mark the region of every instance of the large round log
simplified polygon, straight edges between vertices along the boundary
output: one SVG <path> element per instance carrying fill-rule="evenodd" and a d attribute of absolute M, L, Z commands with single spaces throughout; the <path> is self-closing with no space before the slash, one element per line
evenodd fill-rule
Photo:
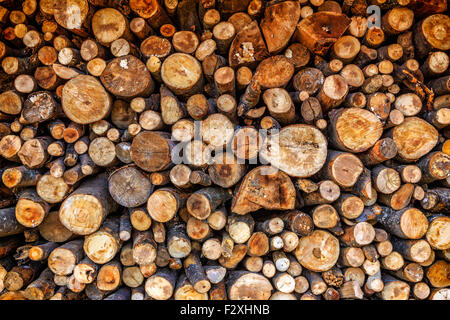
<path fill-rule="evenodd" d="M 189 96 L 200 92 L 203 84 L 202 68 L 199 62 L 192 56 L 184 53 L 175 53 L 166 58 L 163 63 L 161 69 L 161 77 L 163 81 L 172 92 L 178 95 L 185 95 Z"/>
<path fill-rule="evenodd" d="M 240 214 L 245 214 L 263 208 L 270 210 L 286 210 L 294 208 L 295 200 L 295 189 L 293 184 L 288 175 L 281 171 L 269 166 L 260 166 L 250 171 L 244 178 L 238 190 L 232 200 L 231 211 Z"/>
<path fill-rule="evenodd" d="M 274 54 L 280 52 L 288 43 L 295 30 L 298 21 L 300 17 L 300 4 L 294 1 L 286 1 L 281 3 L 275 4 L 266 8 L 264 12 L 264 17 L 261 21 L 260 25 L 270 53 Z"/>
<path fill-rule="evenodd" d="M 108 115 L 112 106 L 112 101 L 110 96 L 98 80 L 92 76 L 86 75 L 79 75 L 67 82 L 64 86 L 62 93 L 62 106 L 65 114 L 73 121 L 77 123 L 84 124 L 92 123 L 102 119 Z"/>
<path fill-rule="evenodd" d="M 117 206 L 111 197 L 108 191 L 107 178 L 105 174 L 101 174 L 85 181 L 67 198 L 63 202 L 59 210 L 59 217 L 62 224 L 71 231 L 76 234 L 85 235 L 90 234 L 98 230 L 101 224 L 108 214 L 112 212 Z"/>
<path fill-rule="evenodd" d="M 260 274 L 242 271 L 236 271 L 231 273 L 230 274 L 227 284 L 228 290 L 228 296 L 230 300 L 269 300 L 273 288 L 269 280 Z"/>
<path fill-rule="evenodd" d="M 166 169 L 172 164 L 171 153 L 174 143 L 169 139 L 168 134 L 161 132 L 142 131 L 133 140 L 130 151 L 131 158 L 136 165 L 145 171 L 152 172 L 161 171 Z"/>

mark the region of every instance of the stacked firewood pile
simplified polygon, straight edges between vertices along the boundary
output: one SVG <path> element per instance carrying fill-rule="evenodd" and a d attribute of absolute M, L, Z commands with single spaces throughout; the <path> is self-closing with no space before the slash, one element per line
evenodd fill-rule
<path fill-rule="evenodd" d="M 0 300 L 56 300 L 279 299 L 306 300 L 373 299 L 450 299 L 450 74 L 449 70 L 450 26 L 446 0 L 301 0 L 297 1 L 229 0 L 0 0 L 0 177 Z"/>

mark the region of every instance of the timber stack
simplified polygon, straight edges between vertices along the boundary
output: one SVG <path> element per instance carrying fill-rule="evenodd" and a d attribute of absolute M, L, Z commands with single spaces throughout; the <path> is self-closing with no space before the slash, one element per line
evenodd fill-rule
<path fill-rule="evenodd" d="M 365 299 L 402 300 L 450 300 L 450 22 L 446 0 L 272 0 L 0 0 L 0 300 L 185 300 L 263 299 L 314 300 Z M 372 4 L 380 7 L 381 16 L 367 10 Z"/>

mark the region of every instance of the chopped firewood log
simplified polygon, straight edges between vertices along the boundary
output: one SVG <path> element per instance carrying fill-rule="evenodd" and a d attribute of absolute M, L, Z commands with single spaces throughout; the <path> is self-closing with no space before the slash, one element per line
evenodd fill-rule
<path fill-rule="evenodd" d="M 238 0 L 0 0 L 0 267 L 0 300 L 349 300 L 449 300 L 450 130 L 449 19 L 446 0 Z"/>

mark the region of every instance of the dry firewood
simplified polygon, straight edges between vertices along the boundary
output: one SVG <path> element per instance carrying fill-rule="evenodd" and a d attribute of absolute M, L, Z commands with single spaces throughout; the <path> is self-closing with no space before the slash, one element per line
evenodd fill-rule
<path fill-rule="evenodd" d="M 346 15 L 332 12 L 318 12 L 300 21 L 300 22 L 297 26 L 296 34 L 293 35 L 297 40 L 303 44 L 315 54 L 324 55 L 335 42 L 343 34 L 350 24 L 350 20 Z"/>
<path fill-rule="evenodd" d="M 326 163 L 318 174 L 321 178 L 326 179 L 331 179 L 335 182 L 340 186 L 345 188 L 348 187 L 352 187 L 356 183 L 358 178 L 363 171 L 363 165 L 361 161 L 354 155 L 350 153 L 341 152 L 337 151 L 329 150 L 327 155 L 327 159 Z"/>
<path fill-rule="evenodd" d="M 64 226 L 73 232 L 79 234 L 89 234 L 98 230 L 102 222 L 109 213 L 114 210 L 116 206 L 114 201 L 110 197 L 107 187 L 107 180 L 105 175 L 101 174 L 82 183 L 79 188 L 74 191 L 62 204 L 59 211 L 59 214 L 61 222 Z M 77 206 L 84 208 L 87 204 L 89 210 L 78 211 Z"/>
<path fill-rule="evenodd" d="M 68 242 L 52 251 L 48 259 L 48 265 L 52 272 L 58 275 L 70 275 L 73 271 L 74 267 L 82 260 L 83 254 L 83 240 L 79 239 Z"/>
<path fill-rule="evenodd" d="M 189 217 L 188 219 L 187 217 L 186 228 L 187 234 L 189 238 L 195 241 L 199 241 L 197 243 L 203 242 L 206 239 L 211 237 L 212 236 L 211 231 L 207 222 L 198 219 L 193 217 Z"/>
<path fill-rule="evenodd" d="M 267 166 L 261 166 L 249 172 L 244 179 L 235 197 L 233 198 L 232 211 L 239 214 L 245 214 L 245 213 L 257 210 L 262 207 L 266 209 L 276 210 L 285 209 L 293 209 L 294 205 L 294 199 L 293 195 L 295 194 L 294 186 L 287 175 L 281 172 L 277 172 L 269 167 Z M 260 185 L 266 185 L 266 187 L 261 188 Z M 257 188 L 253 188 L 253 186 L 258 186 Z M 265 197 L 262 196 L 264 193 Z M 276 183 L 276 188 L 274 183 Z"/>
<path fill-rule="evenodd" d="M 331 203 L 338 199 L 340 195 L 340 189 L 337 184 L 330 180 L 324 180 L 319 183 L 319 190 L 304 195 L 302 201 L 301 206 L 309 206 L 313 205 Z"/>
<path fill-rule="evenodd" d="M 43 266 L 41 262 L 32 261 L 29 263 L 15 266 L 10 269 L 7 273 L 3 281 L 4 283 L 4 287 L 9 291 L 16 291 L 26 287 L 31 281 L 36 278 L 39 273 L 43 268 Z"/>
<path fill-rule="evenodd" d="M 162 79 L 169 89 L 177 95 L 190 95 L 198 93 L 203 83 L 203 78 L 199 62 L 193 57 L 183 53 L 175 53 L 167 58 L 162 65 L 161 74 Z M 181 76 L 177 71 L 179 65 L 183 65 L 186 71 Z"/>
<path fill-rule="evenodd" d="M 317 228 L 326 229 L 331 229 L 335 228 L 338 224 L 339 220 L 339 217 L 337 212 L 331 205 L 327 204 L 323 204 L 314 208 L 312 212 L 312 216 L 314 224 Z"/>
<path fill-rule="evenodd" d="M 64 86 L 63 93 L 62 106 L 65 113 L 73 122 L 84 124 L 91 123 L 100 120 L 110 112 L 112 105 L 111 98 L 98 80 L 93 77 L 84 75 L 80 75 L 67 82 Z M 85 105 L 90 107 L 80 107 Z"/>
<path fill-rule="evenodd" d="M 48 213 L 50 209 L 50 205 L 39 197 L 39 196 L 35 190 L 30 188 L 20 191 L 19 198 L 15 210 L 15 216 L 18 222 L 24 226 L 30 228 L 35 227 L 42 223 L 43 220 Z"/>
<path fill-rule="evenodd" d="M 448 222 L 449 102 L 448 47 L 445 34 L 449 19 L 445 1 L 403 0 L 285 1 L 185 0 L 181 1 L 125 0 L 28 0 L 18 3 L 8 0 L 0 6 L 2 70 L 0 76 L 0 209 L 5 224 L 0 232 L 0 299 L 102 300 L 205 299 L 299 299 L 303 300 L 376 299 L 448 299 Z M 381 8 L 378 22 L 370 9 L 372 4 Z M 50 267 L 39 276 L 46 263 Z"/>
<path fill-rule="evenodd" d="M 267 6 L 264 12 L 264 17 L 261 21 L 260 27 L 261 25 L 262 32 L 266 41 L 269 53 L 275 54 L 284 49 L 295 30 L 298 21 L 300 17 L 300 5 L 293 1 L 287 1 L 285 2 L 279 3 L 269 6 Z"/>
<path fill-rule="evenodd" d="M 418 23 L 415 28 L 414 38 L 414 42 L 419 56 L 425 56 L 430 50 L 434 48 L 440 50 L 448 50 L 449 45 L 445 40 L 445 28 L 448 27 L 449 21 L 450 23 L 449 17 L 443 14 L 433 14 Z"/>
<path fill-rule="evenodd" d="M 360 285 L 355 281 L 346 281 L 339 289 L 340 297 L 343 299 L 362 299 L 363 297 L 363 292 L 361 289 Z"/>
<path fill-rule="evenodd" d="M 113 172 L 108 179 L 108 185 L 109 191 L 114 200 L 121 205 L 127 207 L 136 207 L 145 203 L 153 190 L 152 185 L 148 178 L 141 173 L 133 166 L 125 166 Z"/>
<path fill-rule="evenodd" d="M 430 267 L 426 273 L 426 276 L 432 286 L 437 288 L 441 288 L 446 287 L 449 285 L 449 281 L 445 276 L 448 272 L 448 264 L 446 261 L 442 260 L 438 260 L 431 266 Z"/>
<path fill-rule="evenodd" d="M 119 218 L 107 218 L 103 223 L 99 230 L 87 236 L 86 237 L 83 246 L 84 251 L 89 258 L 94 262 L 99 264 L 103 264 L 108 262 L 113 259 L 113 258 L 119 250 L 121 244 L 119 236 Z"/>
<path fill-rule="evenodd" d="M 56 286 L 52 278 L 53 274 L 49 268 L 46 268 L 39 276 L 36 280 L 29 284 L 25 290 L 24 295 L 26 299 L 31 300 L 46 300 L 50 298 L 54 293 Z"/>
<path fill-rule="evenodd" d="M 281 88 L 273 88 L 265 91 L 263 95 L 263 100 L 267 105 L 270 115 L 280 122 L 280 124 L 284 124 L 284 125 L 293 123 L 296 119 L 295 114 L 295 110 L 294 105 L 287 91 Z"/>
<path fill-rule="evenodd" d="M 430 221 L 428 231 L 427 230 L 426 238 L 431 247 L 435 249 L 444 249 L 446 246 L 446 241 L 444 235 L 446 234 L 445 230 L 448 228 L 449 222 L 447 217 L 438 215 L 428 217 Z"/>
<path fill-rule="evenodd" d="M 394 127 L 390 133 L 398 149 L 398 156 L 405 161 L 414 161 L 426 154 L 437 144 L 437 130 L 425 121 L 416 117 L 408 117 L 403 123 L 398 126 Z M 416 142 L 414 148 L 411 148 L 412 139 Z M 421 134 L 415 134 L 415 132 L 420 133 Z M 412 128 L 417 128 L 413 130 Z"/>
<path fill-rule="evenodd" d="M 376 141 L 381 137 L 382 131 L 382 126 L 380 120 L 371 112 L 364 109 L 354 108 L 333 110 L 330 115 L 331 124 L 330 129 L 332 143 L 335 147 L 345 151 L 360 152 L 365 151 L 375 144 Z"/>
<path fill-rule="evenodd" d="M 222 257 L 219 258 L 218 262 L 224 267 L 228 269 L 234 269 L 244 258 L 246 254 L 248 249 L 247 245 L 243 244 L 236 244 L 232 249 L 231 253 L 229 257 L 225 257 L 222 253 Z"/>
<path fill-rule="evenodd" d="M 38 196 L 48 203 L 52 204 L 61 202 L 68 194 L 71 190 L 71 187 L 66 183 L 64 179 L 60 177 L 56 178 L 50 174 L 46 174 L 41 177 L 36 185 L 36 189 Z"/>
<path fill-rule="evenodd" d="M 255 273 L 247 272 L 241 272 L 237 271 L 235 272 L 231 272 L 227 283 L 228 287 L 228 297 L 233 300 L 239 300 L 244 298 L 248 299 L 267 300 L 270 296 L 271 292 L 273 288 L 269 281 L 261 275 Z M 258 290 L 251 290 L 249 289 L 257 284 Z"/>
<path fill-rule="evenodd" d="M 44 220 L 38 227 L 40 234 L 45 240 L 53 242 L 64 242 L 70 239 L 74 234 L 66 228 L 59 220 L 58 211 L 50 211 Z"/>
<path fill-rule="evenodd" d="M 266 138 L 261 149 L 260 154 L 265 160 L 270 162 L 274 166 L 282 170 L 295 177 L 308 177 L 318 172 L 325 162 L 326 158 L 326 144 L 325 139 L 322 133 L 314 127 L 306 125 L 293 125 L 282 129 L 280 132 Z M 304 141 L 306 135 L 310 137 L 311 141 Z M 301 162 L 301 166 L 297 165 Z"/>
<path fill-rule="evenodd" d="M 173 296 L 175 300 L 190 300 L 188 299 L 197 300 L 208 300 L 208 293 L 200 293 L 195 290 L 192 285 L 183 273 L 176 281 L 176 287 L 171 289 L 174 291 Z M 166 277 L 162 281 L 162 287 L 166 287 L 168 286 Z M 164 298 L 169 299 L 170 297 Z M 154 298 L 157 299 L 159 298 Z"/>
<path fill-rule="evenodd" d="M 242 65 L 251 66 L 255 66 L 255 63 L 263 60 L 269 55 L 259 27 L 257 21 L 253 21 L 245 25 L 240 31 L 239 30 L 231 43 L 228 58 L 230 67 L 234 68 Z"/>
<path fill-rule="evenodd" d="M 154 84 L 148 71 L 144 64 L 136 57 L 129 55 L 128 56 L 120 57 L 113 60 L 107 65 L 101 76 L 101 81 L 107 90 L 116 96 L 126 98 L 132 98 L 141 95 L 148 95 L 153 92 Z"/>
<path fill-rule="evenodd" d="M 146 171 L 152 172 L 166 169 L 171 163 L 171 156 L 170 158 L 171 151 L 174 146 L 173 142 L 169 140 L 166 133 L 159 132 L 143 131 L 136 136 L 133 140 L 130 151 L 131 159 L 135 162 L 137 166 Z"/>
<path fill-rule="evenodd" d="M 160 222 L 166 222 L 172 219 L 180 208 L 184 206 L 186 199 L 188 195 L 181 192 L 175 189 L 171 188 L 161 188 L 152 193 L 147 202 L 147 209 L 153 220 Z"/>
<path fill-rule="evenodd" d="M 207 281 L 206 275 L 198 257 L 194 254 L 190 254 L 184 261 L 184 269 L 187 277 L 189 281 L 193 286 L 196 291 L 200 293 L 206 293 L 212 287 L 208 279 Z"/>
<path fill-rule="evenodd" d="M 230 198 L 231 194 L 225 191 L 227 190 L 216 188 L 204 188 L 206 189 L 201 189 L 190 195 L 186 203 L 187 209 L 190 214 L 195 217 L 199 219 L 206 219 L 213 211 Z"/>
<path fill-rule="evenodd" d="M 0 213 L 1 219 L 3 222 L 1 227 L 0 236 L 3 237 L 18 234 L 24 231 L 25 229 L 23 225 L 19 223 L 16 219 L 15 213 L 15 209 L 12 207 L 13 208 L 8 208 L 0 209 Z"/>
<path fill-rule="evenodd" d="M 391 276 L 387 275 L 383 275 L 382 280 L 384 283 L 384 287 L 380 295 L 383 300 L 407 300 L 409 296 L 410 290 L 410 286 L 406 282 L 398 280 Z"/>
<path fill-rule="evenodd" d="M 378 194 L 377 200 L 382 203 L 389 206 L 395 210 L 400 210 L 408 206 L 412 198 L 414 191 L 414 185 L 410 184 L 411 183 L 406 183 L 401 186 L 398 190 L 390 194 L 384 194 L 382 193 Z"/>
<path fill-rule="evenodd" d="M 419 282 L 415 284 L 414 285 L 413 290 L 413 294 L 416 299 L 423 300 L 429 297 L 431 291 L 429 286 L 424 282 Z"/>
<path fill-rule="evenodd" d="M 191 242 L 186 233 L 186 228 L 184 224 L 180 223 L 172 223 L 169 227 L 167 239 L 167 245 L 169 253 L 171 257 L 178 258 L 184 258 L 190 253 L 191 249 Z"/>
<path fill-rule="evenodd" d="M 110 262 L 101 266 L 98 272 L 96 280 L 96 285 L 99 290 L 108 291 L 114 290 L 119 287 L 122 281 L 122 266 L 118 260 L 114 260 Z"/>
<path fill-rule="evenodd" d="M 226 229 L 233 242 L 239 244 L 247 242 L 251 236 L 253 232 L 254 228 L 254 220 L 251 215 L 247 214 L 243 215 L 235 214 L 234 213 L 228 216 Z"/>
<path fill-rule="evenodd" d="M 422 175 L 421 183 L 430 183 L 436 180 L 445 179 L 448 175 L 448 168 L 450 164 L 450 159 L 449 155 L 439 151 L 437 152 L 432 152 L 423 157 L 418 163 L 418 167 L 421 169 Z"/>
<path fill-rule="evenodd" d="M 262 61 L 258 66 L 254 75 L 254 79 L 260 84 L 262 88 L 274 88 L 285 87 L 289 81 L 292 77 L 294 72 L 294 66 L 286 57 L 281 55 L 277 55 L 268 58 Z"/>
<path fill-rule="evenodd" d="M 376 218 L 388 231 L 401 238 L 406 239 L 418 239 L 425 235 L 426 231 L 428 228 L 428 222 L 424 214 L 419 210 L 415 208 L 409 207 L 398 211 L 394 211 L 389 208 L 383 208 L 382 214 Z"/>
<path fill-rule="evenodd" d="M 9 188 L 26 187 L 35 186 L 41 178 L 42 176 L 38 170 L 33 170 L 23 166 L 16 167 L 8 168 L 3 172 L 2 176 L 2 180 L 3 184 Z"/>
<path fill-rule="evenodd" d="M 313 271 L 320 272 L 328 270 L 337 262 L 339 255 L 339 241 L 328 232 L 320 230 L 315 230 L 310 235 L 300 239 L 299 244 L 294 253 L 297 258 L 303 267 Z"/>
<path fill-rule="evenodd" d="M 397 155 L 397 147 L 393 139 L 389 138 L 382 138 L 377 141 L 370 149 L 360 154 L 360 158 L 366 166 L 372 166 L 393 158 Z"/>
<path fill-rule="evenodd" d="M 286 228 L 287 229 L 301 236 L 307 236 L 313 231 L 314 227 L 313 221 L 311 217 L 305 213 L 300 211 L 295 210 L 286 213 L 280 216 Z"/>

